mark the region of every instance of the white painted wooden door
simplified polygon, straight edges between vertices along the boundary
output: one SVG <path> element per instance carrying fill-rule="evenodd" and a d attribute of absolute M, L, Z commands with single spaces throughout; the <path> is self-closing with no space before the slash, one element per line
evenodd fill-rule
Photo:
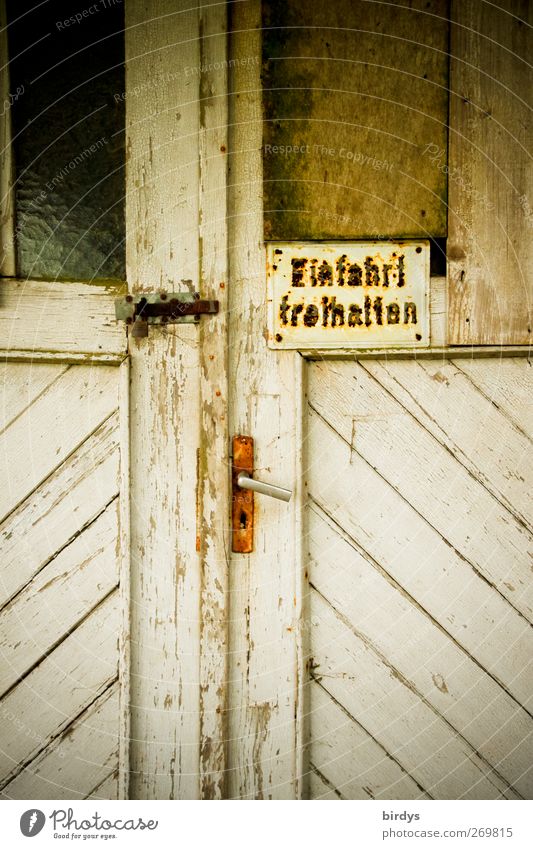
<path fill-rule="evenodd" d="M 250 555 L 233 555 L 230 562 L 229 796 L 236 798 L 530 798 L 532 793 L 531 706 L 531 494 L 532 380 L 529 359 L 509 357 L 445 359 L 443 280 L 432 279 L 431 331 L 436 360 L 305 360 L 297 353 L 268 350 L 263 338 L 267 324 L 263 205 L 260 2 L 237 4 L 232 16 L 231 57 L 249 57 L 234 68 L 230 120 L 229 252 L 230 260 L 230 431 L 255 438 L 257 477 L 295 489 L 291 504 L 256 498 L 255 551 Z"/>
<path fill-rule="evenodd" d="M 1 779 L 4 796 L 20 798 L 128 795 L 132 798 L 375 798 L 524 796 L 531 792 L 527 736 L 531 730 L 527 663 L 531 658 L 526 566 L 531 520 L 524 452 L 531 438 L 529 366 L 523 361 L 311 362 L 290 351 L 273 352 L 266 347 L 266 267 L 262 224 L 260 2 L 235 3 L 228 51 L 226 7 L 131 0 L 126 4 L 127 234 L 128 287 L 133 291 L 192 290 L 220 301 L 220 314 L 195 326 L 168 326 L 126 346 L 124 330 L 111 320 L 113 296 L 84 284 L 32 284 L 31 295 L 15 280 L 4 287 L 0 315 L 11 360 L 5 365 L 2 539 L 6 554 L 3 586 L 3 721 L 8 723 Z M 256 476 L 295 489 L 290 505 L 257 497 L 253 554 L 231 554 L 229 480 L 231 435 L 254 437 Z M 84 314 L 64 329 L 70 297 Z M 48 309 L 59 303 L 54 322 Z"/>
<path fill-rule="evenodd" d="M 531 592 L 532 513 L 530 452 L 533 433 L 531 366 L 526 358 L 465 360 L 314 362 L 307 365 L 306 533 L 309 582 L 307 594 L 308 651 L 310 656 L 309 713 L 309 796 L 316 798 L 430 798 L 443 799 L 531 798 L 533 792 L 531 686 L 533 596 Z"/>

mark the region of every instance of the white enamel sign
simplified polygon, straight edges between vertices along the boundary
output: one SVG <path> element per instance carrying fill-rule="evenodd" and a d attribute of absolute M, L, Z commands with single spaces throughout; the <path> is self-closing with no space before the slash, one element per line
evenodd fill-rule
<path fill-rule="evenodd" d="M 270 347 L 278 349 L 334 349 L 380 347 L 423 347 L 429 344 L 428 298 L 429 286 L 429 241 L 381 242 L 300 243 L 269 243 L 267 248 L 269 315 L 268 342 Z"/>

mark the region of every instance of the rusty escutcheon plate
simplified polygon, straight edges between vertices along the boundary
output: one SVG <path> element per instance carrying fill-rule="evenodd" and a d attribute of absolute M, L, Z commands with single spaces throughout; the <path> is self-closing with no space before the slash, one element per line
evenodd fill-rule
<path fill-rule="evenodd" d="M 254 493 L 250 490 L 241 489 L 237 483 L 238 474 L 244 471 L 252 477 L 254 469 L 254 448 L 253 437 L 238 435 L 233 438 L 232 491 L 232 551 L 238 553 L 252 553 L 253 547 Z"/>

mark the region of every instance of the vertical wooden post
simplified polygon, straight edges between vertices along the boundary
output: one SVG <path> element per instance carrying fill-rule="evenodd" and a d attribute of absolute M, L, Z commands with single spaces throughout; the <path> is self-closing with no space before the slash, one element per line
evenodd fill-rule
<path fill-rule="evenodd" d="M 226 744 L 227 649 L 227 605 L 228 561 L 230 546 L 229 521 L 229 466 L 227 344 L 227 309 L 228 287 L 227 264 L 227 77 L 227 11 L 224 3 L 214 5 L 207 0 L 200 0 L 200 63 L 201 69 L 199 98 L 200 118 L 200 283 L 202 297 L 218 299 L 221 307 L 215 320 L 202 321 L 200 328 L 200 362 L 201 440 L 198 469 L 199 516 L 197 544 L 201 561 L 200 731 L 200 794 L 203 799 L 223 798 L 226 793 Z"/>
<path fill-rule="evenodd" d="M 231 24 L 231 99 L 229 251 L 231 284 L 229 313 L 230 329 L 229 357 L 231 432 L 249 434 L 254 440 L 256 473 L 264 480 L 295 489 L 295 496 L 289 504 L 259 496 L 255 497 L 254 550 L 251 554 L 232 554 L 230 570 L 231 617 L 229 725 L 231 742 L 229 794 L 234 798 L 283 799 L 298 798 L 302 792 L 301 748 L 303 668 L 302 631 L 301 433 L 302 358 L 296 353 L 270 351 L 266 344 L 266 261 L 263 241 L 261 63 L 261 5 L 259 1 L 233 4 Z"/>

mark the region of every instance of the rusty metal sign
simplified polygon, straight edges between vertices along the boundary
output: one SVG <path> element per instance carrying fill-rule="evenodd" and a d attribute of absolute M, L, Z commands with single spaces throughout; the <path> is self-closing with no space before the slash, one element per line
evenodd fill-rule
<path fill-rule="evenodd" d="M 269 243 L 267 249 L 267 267 L 269 311 L 268 345 L 277 349 L 330 349 L 382 347 L 423 347 L 429 345 L 429 240 L 395 242 Z"/>

